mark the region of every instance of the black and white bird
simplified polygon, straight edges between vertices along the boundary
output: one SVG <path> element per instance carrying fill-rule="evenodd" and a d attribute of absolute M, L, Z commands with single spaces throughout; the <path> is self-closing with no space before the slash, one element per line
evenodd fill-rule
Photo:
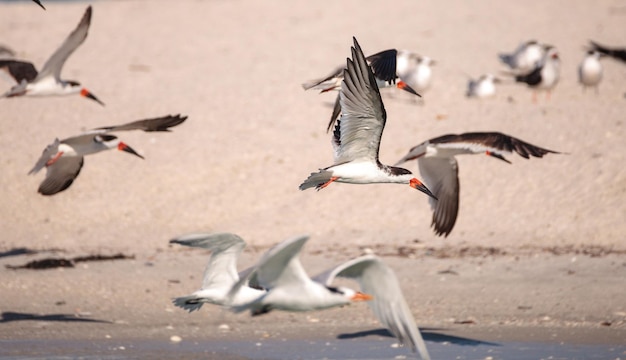
<path fill-rule="evenodd" d="M 14 79 L 17 84 L 0 97 L 37 96 L 49 96 L 79 94 L 84 97 L 95 101 L 102 105 L 105 105 L 89 91 L 78 82 L 71 80 L 61 80 L 60 75 L 63 67 L 66 61 L 69 57 L 85 40 L 88 34 L 92 13 L 92 9 L 90 5 L 85 12 L 80 22 L 76 28 L 68 37 L 64 42 L 46 62 L 39 73 L 32 63 L 23 61 L 13 60 L 0 60 L 0 70 L 4 70 Z"/>
<path fill-rule="evenodd" d="M 245 284 L 233 297 L 229 297 L 229 293 L 233 286 L 241 279 L 237 269 L 237 261 L 246 244 L 242 238 L 232 233 L 198 233 L 181 236 L 169 242 L 186 246 L 206 249 L 212 251 L 204 272 L 201 288 L 190 295 L 174 298 L 173 303 L 191 313 L 201 308 L 204 303 L 226 306 L 240 306 L 250 302 L 265 294 L 264 290 L 249 286 Z"/>
<path fill-rule="evenodd" d="M 379 153 L 380 142 L 386 119 L 386 113 L 374 75 L 355 37 L 352 49 L 352 59 L 348 59 L 340 92 L 342 113 L 333 133 L 334 164 L 310 175 L 299 187 L 302 191 L 313 187 L 319 190 L 334 182 L 357 184 L 386 183 L 406 184 L 431 196 L 432 192 L 407 169 L 380 164 Z"/>
<path fill-rule="evenodd" d="M 110 134 L 112 132 L 132 130 L 141 130 L 147 132 L 167 132 L 172 127 L 180 124 L 185 121 L 188 117 L 178 115 L 141 120 L 121 125 L 98 128 L 79 135 L 60 140 L 58 138 L 51 144 L 46 147 L 38 161 L 28 174 L 35 174 L 45 167 L 47 170 L 45 178 L 37 191 L 43 195 L 53 195 L 65 190 L 72 184 L 79 174 L 84 162 L 84 156 L 115 148 L 121 151 L 127 152 L 143 159 L 143 157 L 130 147 L 115 136 Z"/>
<path fill-rule="evenodd" d="M 515 75 L 515 82 L 524 83 L 534 90 L 533 93 L 533 101 L 536 101 L 536 91 L 540 90 L 548 92 L 546 93 L 549 98 L 551 90 L 558 84 L 560 76 L 560 61 L 557 49 L 549 45 L 544 46 L 545 51 L 544 55 L 536 65 L 534 69 L 528 73 L 524 74 Z"/>
<path fill-rule="evenodd" d="M 504 161 L 510 163 L 504 156 L 515 152 L 524 158 L 536 157 L 540 158 L 549 153 L 559 154 L 558 152 L 539 147 L 502 133 L 496 132 L 473 132 L 460 134 L 450 134 L 430 139 L 410 149 L 408 153 L 395 164 L 397 165 L 412 160 L 417 159 L 419 170 L 424 179 L 425 184 L 431 189 L 438 200 L 430 199 L 430 204 L 433 211 L 432 226 L 436 235 L 448 237 L 454 226 L 458 215 L 460 190 L 458 174 L 458 164 L 455 156 L 465 154 L 485 154 Z"/>
<path fill-rule="evenodd" d="M 417 64 L 418 55 L 409 51 L 404 50 L 388 49 L 367 57 L 366 60 L 371 67 L 374 74 L 378 88 L 396 87 L 419 97 L 422 97 L 412 86 L 407 83 L 409 79 L 415 83 L 414 79 L 411 77 L 417 70 Z M 333 90 L 340 90 L 342 81 L 344 77 L 344 66 L 339 66 L 327 76 L 322 78 L 309 81 L 301 85 L 305 90 L 316 89 L 323 93 Z M 327 132 L 332 129 L 341 112 L 340 96 L 338 94 L 336 99 L 327 129 Z"/>
<path fill-rule="evenodd" d="M 578 77 L 579 81 L 583 87 L 583 90 L 585 90 L 589 87 L 594 87 L 597 94 L 598 92 L 598 88 L 603 76 L 603 67 L 600 61 L 601 53 L 595 51 L 589 50 L 580 64 L 578 70 Z"/>

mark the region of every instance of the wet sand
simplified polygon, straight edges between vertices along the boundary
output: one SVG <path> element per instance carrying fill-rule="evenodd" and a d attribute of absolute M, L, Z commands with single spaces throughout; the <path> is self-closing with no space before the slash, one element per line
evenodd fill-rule
<path fill-rule="evenodd" d="M 489 1 L 414 2 L 351 2 L 178 1 L 96 1 L 89 37 L 67 62 L 62 77 L 78 80 L 108 105 L 104 107 L 80 98 L 0 99 L 2 169 L 0 189 L 1 254 L 24 247 L 40 253 L 0 257 L 0 336 L 26 351 L 36 339 L 105 342 L 119 339 L 167 344 L 173 335 L 202 344 L 214 341 L 319 340 L 343 343 L 339 335 L 365 333 L 354 341 L 378 337 L 367 332 L 381 329 L 365 305 L 311 314 L 273 314 L 253 319 L 208 306 L 190 315 L 170 304 L 170 299 L 196 290 L 208 253 L 168 246 L 168 239 L 191 231 L 230 231 L 241 235 L 249 244 L 239 264 L 244 269 L 270 246 L 296 234 L 312 235 L 302 259 L 312 275 L 371 248 L 396 270 L 419 326 L 424 329 L 428 346 L 440 344 L 429 333 L 488 342 L 540 342 L 623 346 L 626 335 L 625 279 L 626 187 L 624 127 L 626 66 L 605 58 L 605 76 L 597 95 L 576 84 L 576 69 L 588 39 L 624 47 L 626 9 L 617 1 L 561 1 L 512 4 Z M 529 160 L 510 155 L 511 165 L 478 156 L 460 157 L 461 207 L 457 223 L 449 238 L 436 237 L 429 228 L 431 213 L 425 196 L 398 185 L 354 186 L 336 183 L 320 192 L 297 190 L 309 173 L 332 163 L 331 149 L 325 128 L 335 96 L 302 91 L 300 83 L 327 73 L 348 57 L 352 36 L 356 36 L 367 54 L 394 47 L 413 50 L 435 58 L 434 81 L 421 106 L 405 94 L 384 91 L 388 119 L 379 154 L 383 163 L 393 163 L 413 146 L 433 136 L 470 131 L 500 131 L 564 154 Z M 44 175 L 26 176 L 47 143 L 93 128 L 171 113 L 189 115 L 188 121 L 167 134 L 125 133 L 119 136 L 146 157 L 145 161 L 113 151 L 87 157 L 81 175 L 67 191 L 46 199 L 35 192 Z M 466 76 L 505 70 L 495 56 L 532 37 L 558 47 L 562 61 L 561 81 L 548 100 L 543 93 L 534 104 L 530 90 L 513 84 L 500 85 L 496 98 L 478 102 L 464 98 Z M 47 12 L 28 1 L 0 3 L 0 42 L 40 66 L 77 24 L 87 2 L 45 2 Z M 74 268 L 37 271 L 6 269 L 35 259 L 119 253 L 136 256 L 134 260 L 81 263 Z M 415 163 L 404 166 L 417 173 Z"/>

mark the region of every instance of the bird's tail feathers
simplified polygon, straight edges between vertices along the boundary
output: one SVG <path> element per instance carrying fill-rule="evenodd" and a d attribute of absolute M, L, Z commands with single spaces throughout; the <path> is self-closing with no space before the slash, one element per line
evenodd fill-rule
<path fill-rule="evenodd" d="M 201 298 L 196 295 L 191 295 L 187 296 L 179 297 L 173 299 L 172 302 L 175 306 L 182 308 L 190 313 L 196 311 L 200 309 L 205 301 Z"/>
<path fill-rule="evenodd" d="M 309 188 L 314 187 L 319 190 L 321 186 L 331 180 L 332 176 L 332 172 L 324 169 L 320 169 L 320 171 L 316 173 L 311 173 L 310 175 L 299 187 L 300 190 L 305 190 Z"/>

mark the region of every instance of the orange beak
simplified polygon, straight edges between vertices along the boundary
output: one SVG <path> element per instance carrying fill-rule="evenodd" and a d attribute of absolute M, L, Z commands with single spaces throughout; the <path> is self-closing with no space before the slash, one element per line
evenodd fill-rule
<path fill-rule="evenodd" d="M 354 302 L 361 301 L 368 301 L 373 299 L 373 296 L 360 292 L 356 292 L 356 293 L 350 300 Z"/>
<path fill-rule="evenodd" d="M 99 103 L 100 105 L 105 106 L 105 104 L 97 98 L 85 88 L 83 88 L 80 93 L 80 95 L 87 98 L 95 101 Z"/>
<path fill-rule="evenodd" d="M 396 83 L 396 87 L 403 90 L 415 95 L 416 95 L 419 97 L 421 97 L 421 95 L 419 94 L 407 84 L 403 81 L 399 81 Z"/>
<path fill-rule="evenodd" d="M 131 154 L 135 155 L 143 159 L 145 158 L 136 152 L 136 151 L 126 144 L 122 142 L 121 141 L 118 145 L 118 150 L 127 152 Z"/>
<path fill-rule="evenodd" d="M 438 198 L 420 181 L 416 178 L 412 178 L 414 179 L 411 179 L 409 184 L 410 186 L 411 187 L 420 191 L 435 199 L 436 200 L 438 200 Z"/>

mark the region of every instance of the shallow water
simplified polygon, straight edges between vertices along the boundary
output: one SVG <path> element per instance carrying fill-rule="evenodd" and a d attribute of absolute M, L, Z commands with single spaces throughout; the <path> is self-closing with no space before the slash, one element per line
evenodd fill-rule
<path fill-rule="evenodd" d="M 72 340 L 0 340 L 0 359 L 126 359 L 131 358 L 224 359 L 228 360 L 299 359 L 405 359 L 416 358 L 408 349 L 395 346 L 394 340 L 386 339 L 335 339 L 328 341 L 288 340 L 234 341 L 212 341 L 208 342 L 184 341 L 178 343 L 150 340 L 122 341 L 116 340 L 80 341 Z M 588 345 L 514 342 L 492 343 L 477 341 L 468 342 L 426 341 L 432 359 L 520 359 L 603 359 L 626 359 L 626 344 L 616 345 Z"/>

